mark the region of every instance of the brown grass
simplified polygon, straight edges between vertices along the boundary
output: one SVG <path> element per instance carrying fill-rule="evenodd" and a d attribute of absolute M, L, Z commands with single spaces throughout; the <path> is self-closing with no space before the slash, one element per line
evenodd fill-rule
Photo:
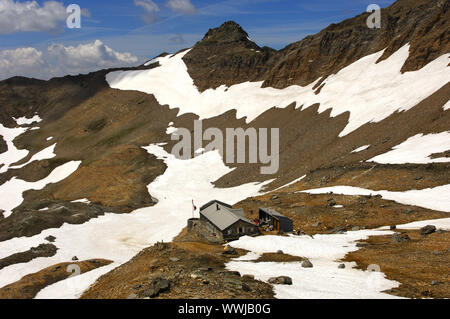
<path fill-rule="evenodd" d="M 364 196 L 349 196 L 333 194 L 321 194 L 313 195 L 304 193 L 284 192 L 274 193 L 279 197 L 272 200 L 273 193 L 257 197 L 247 199 L 237 204 L 235 208 L 244 208 L 246 214 L 249 219 L 253 219 L 258 218 L 258 207 L 270 207 L 285 215 L 293 220 L 295 230 L 302 230 L 308 234 L 327 233 L 338 227 L 345 227 L 349 230 L 355 227 L 371 229 L 389 225 L 399 225 L 415 221 L 435 219 L 448 217 L 449 213 L 434 211 L 420 207 L 405 205 L 390 201 L 374 196 L 370 197 Z M 333 199 L 337 205 L 342 205 L 343 209 L 329 206 L 329 199 Z"/>
<path fill-rule="evenodd" d="M 348 262 L 353 261 L 357 263 L 358 268 L 365 269 L 371 264 L 376 264 L 380 266 L 382 272 L 386 274 L 387 278 L 402 283 L 399 287 L 386 292 L 395 295 L 412 298 L 450 298 L 450 232 L 436 233 L 427 236 L 423 236 L 416 230 L 410 230 L 406 232 L 412 240 L 410 242 L 400 243 L 392 243 L 392 236 L 380 236 L 370 237 L 367 241 L 370 245 L 357 251 L 349 253 L 344 260 Z M 439 282 L 439 284 L 432 285 L 433 280 Z"/>
<path fill-rule="evenodd" d="M 224 249 L 222 245 L 214 245 L 197 242 L 176 242 L 167 244 L 158 244 L 142 251 L 130 261 L 99 278 L 96 283 L 83 293 L 81 299 L 123 299 L 135 293 L 140 298 L 145 298 L 145 288 L 154 278 L 165 278 L 171 282 L 170 290 L 161 294 L 156 298 L 169 299 L 209 299 L 213 298 L 222 299 L 265 299 L 274 297 L 272 287 L 265 283 L 248 278 L 239 277 L 225 270 L 225 264 L 230 258 L 221 255 Z M 248 291 L 237 288 L 224 288 L 229 280 L 239 280 L 247 285 L 252 290 Z M 209 269 L 204 272 L 206 278 L 192 278 L 191 274 L 204 268 Z M 238 249 L 238 255 L 233 257 L 241 256 L 247 252 Z"/>

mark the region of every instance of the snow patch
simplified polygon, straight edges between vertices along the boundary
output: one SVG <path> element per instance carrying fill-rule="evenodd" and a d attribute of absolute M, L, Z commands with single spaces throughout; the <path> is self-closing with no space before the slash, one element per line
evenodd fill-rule
<path fill-rule="evenodd" d="M 18 179 L 15 177 L 0 186 L 0 208 L 5 210 L 4 217 L 7 217 L 11 215 L 13 209 L 20 205 L 23 200 L 23 192 L 30 190 L 42 190 L 47 184 L 56 183 L 63 180 L 76 171 L 81 162 L 82 161 L 71 161 L 54 169 L 46 178 L 36 182 L 28 182 Z"/>
<path fill-rule="evenodd" d="M 174 55 L 168 55 L 164 57 L 159 57 L 151 60 L 145 63 L 144 66 L 149 66 L 155 63 L 159 62 L 161 64 L 165 63 L 163 62 L 171 58 Z"/>
<path fill-rule="evenodd" d="M 91 203 L 88 199 L 84 198 L 82 199 L 80 199 L 76 200 L 70 202 L 72 203 L 84 203 L 89 204 Z"/>
<path fill-rule="evenodd" d="M 37 115 L 36 115 L 31 118 L 22 117 L 15 119 L 17 118 L 13 118 L 19 126 L 20 125 L 31 125 L 31 124 L 40 122 L 43 120 Z"/>
<path fill-rule="evenodd" d="M 304 179 L 307 175 L 305 175 L 301 177 L 297 179 L 296 179 L 293 181 L 278 188 L 274 190 L 273 191 L 273 192 L 284 188 L 294 184 Z"/>
<path fill-rule="evenodd" d="M 437 186 L 439 187 L 417 190 L 410 190 L 402 192 L 394 192 L 382 190 L 383 191 L 375 191 L 358 187 L 346 186 L 336 186 L 300 191 L 300 192 L 312 194 L 325 194 L 332 193 L 346 195 L 380 195 L 385 199 L 395 201 L 402 204 L 419 206 L 425 208 L 439 211 L 450 212 L 450 197 L 447 195 L 450 194 L 450 185 Z"/>
<path fill-rule="evenodd" d="M 18 169 L 26 166 L 31 163 L 35 161 L 39 161 L 53 158 L 57 155 L 54 152 L 56 145 L 56 143 L 35 154 L 29 161 L 24 164 L 16 166 L 12 166 L 11 168 Z"/>
<path fill-rule="evenodd" d="M 17 149 L 13 142 L 14 139 L 24 133 L 28 129 L 24 128 L 7 128 L 0 124 L 0 134 L 6 142 L 8 148 L 7 152 L 0 154 L 0 164 L 4 164 L 0 168 L 0 173 L 4 173 L 8 170 L 10 165 L 22 159 L 28 155 L 29 151 L 27 150 L 21 150 Z"/>
<path fill-rule="evenodd" d="M 358 148 L 353 150 L 351 153 L 358 153 L 368 149 L 371 145 L 366 145 L 362 146 Z"/>
<path fill-rule="evenodd" d="M 370 161 L 386 164 L 400 164 L 411 163 L 424 164 L 429 163 L 450 162 L 450 158 L 437 158 L 433 159 L 428 156 L 450 150 L 450 132 L 443 132 L 441 133 L 424 135 L 420 134 L 411 137 L 404 142 L 394 147 L 392 151 L 377 156 L 369 160 Z"/>
<path fill-rule="evenodd" d="M 411 222 L 411 223 L 400 225 L 397 226 L 397 229 L 403 229 L 407 230 L 408 229 L 415 230 L 419 229 L 428 225 L 434 225 L 437 229 L 450 230 L 450 218 L 445 218 L 441 219 L 430 220 Z M 390 228 L 388 227 L 383 227 L 379 229 L 382 230 L 386 230 Z"/>
<path fill-rule="evenodd" d="M 443 106 L 443 110 L 445 111 L 450 109 L 450 101 L 449 101 Z"/>
<path fill-rule="evenodd" d="M 179 130 L 171 125 L 169 125 L 170 126 L 166 129 L 166 133 L 167 135 L 171 135 L 175 133 L 177 132 L 175 131 Z"/>

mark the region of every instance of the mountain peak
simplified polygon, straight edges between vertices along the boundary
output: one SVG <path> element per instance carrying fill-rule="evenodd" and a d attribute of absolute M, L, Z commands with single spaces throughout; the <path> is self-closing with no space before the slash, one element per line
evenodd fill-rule
<path fill-rule="evenodd" d="M 251 42 L 247 33 L 240 25 L 233 21 L 227 21 L 217 28 L 210 29 L 206 34 L 201 42 L 213 42 L 217 43 L 238 42 Z"/>
<path fill-rule="evenodd" d="M 235 78 L 242 79 L 242 83 L 248 80 L 256 80 L 260 79 L 259 72 L 264 70 L 261 66 L 265 64 L 271 55 L 271 51 L 261 48 L 255 43 L 251 41 L 248 35 L 239 24 L 233 21 L 224 22 L 220 27 L 214 28 L 209 30 L 201 41 L 197 42 L 189 52 L 183 57 L 192 78 L 196 79 L 195 84 L 202 91 L 211 86 L 218 87 L 224 84 L 230 86 Z"/>

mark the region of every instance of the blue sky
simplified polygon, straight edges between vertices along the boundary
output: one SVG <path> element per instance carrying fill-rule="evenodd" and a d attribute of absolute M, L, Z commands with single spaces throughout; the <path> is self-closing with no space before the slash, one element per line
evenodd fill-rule
<path fill-rule="evenodd" d="M 310 34 L 316 33 L 332 23 L 336 23 L 364 12 L 368 5 L 374 2 L 383 7 L 393 4 L 394 0 L 320 0 L 220 0 L 216 1 L 198 0 L 152 0 L 159 9 L 153 14 L 151 23 L 145 17 L 150 13 L 141 6 L 135 4 L 136 0 L 119 0 L 115 1 L 99 0 L 72 0 L 61 2 L 65 6 L 74 3 L 89 11 L 89 16 L 82 16 L 82 29 L 67 29 L 62 22 L 60 28 L 50 32 L 37 30 L 32 31 L 2 32 L 2 25 L 0 21 L 0 50 L 11 50 L 28 47 L 34 48 L 46 56 L 48 47 L 54 43 L 66 46 L 75 46 L 100 40 L 103 44 L 118 52 L 129 52 L 141 62 L 162 52 L 174 52 L 192 45 L 203 37 L 209 28 L 216 27 L 228 20 L 233 20 L 242 25 L 254 41 L 261 46 L 265 45 L 279 49 Z M 173 10 L 167 5 L 168 1 L 190 2 L 196 11 Z M 0 0 L 0 9 L 2 2 L 27 2 L 20 0 Z M 45 1 L 36 1 L 40 6 L 44 6 Z M 147 2 L 151 0 L 141 0 Z"/>

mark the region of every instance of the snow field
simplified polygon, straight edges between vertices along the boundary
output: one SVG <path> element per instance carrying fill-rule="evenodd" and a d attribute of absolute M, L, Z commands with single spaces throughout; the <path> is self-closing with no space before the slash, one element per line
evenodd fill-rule
<path fill-rule="evenodd" d="M 306 108 L 320 102 L 319 113 L 332 108 L 331 116 L 336 116 L 346 112 L 350 112 L 349 123 L 339 135 L 343 137 L 368 122 L 379 122 L 396 111 L 407 111 L 442 87 L 442 83 L 450 82 L 450 73 L 447 66 L 450 54 L 442 55 L 418 71 L 401 74 L 400 70 L 409 55 L 409 45 L 405 45 L 386 60 L 376 63 L 383 51 L 378 52 L 360 59 L 337 73 L 328 77 L 320 94 L 316 95 L 312 89 L 317 81 L 305 87 L 295 85 L 283 89 L 261 88 L 262 82 L 247 82 L 235 85 L 228 88 L 224 85 L 216 89 L 210 89 L 200 93 L 191 78 L 182 59 L 189 51 L 159 60 L 161 66 L 153 69 L 140 71 L 118 71 L 107 74 L 106 79 L 112 89 L 135 90 L 154 95 L 160 104 L 180 109 L 180 115 L 192 112 L 204 119 L 216 116 L 235 108 L 239 119 L 245 117 L 248 123 L 272 107 L 285 107 L 295 101 L 298 107 Z"/>
<path fill-rule="evenodd" d="M 73 225 L 65 224 L 58 229 L 50 229 L 30 238 L 16 238 L 0 243 L 0 258 L 8 256 L 16 252 L 23 251 L 45 242 L 45 237 L 51 235 L 56 237 L 55 245 L 59 248 L 57 254 L 49 258 L 38 258 L 27 263 L 13 265 L 0 270 L 0 287 L 16 281 L 26 275 L 57 263 L 70 261 L 73 256 L 77 256 L 80 260 L 95 258 L 102 258 L 114 261 L 112 265 L 51 285 L 40 292 L 37 298 L 77 298 L 101 275 L 126 262 L 143 249 L 159 241 L 170 242 L 187 224 L 187 219 L 192 218 L 192 198 L 198 206 L 214 198 L 233 204 L 244 198 L 257 195 L 259 191 L 265 184 L 251 183 L 232 188 L 223 189 L 215 188 L 212 183 L 232 170 L 224 164 L 219 152 L 209 152 L 190 160 L 180 160 L 168 153 L 159 145 L 150 145 L 144 149 L 165 161 L 168 169 L 148 186 L 149 193 L 159 201 L 155 206 L 139 209 L 129 214 L 120 215 L 108 213 L 81 225 Z"/>
<path fill-rule="evenodd" d="M 257 279 L 267 282 L 271 277 L 288 276 L 294 281 L 292 286 L 274 285 L 276 297 L 284 299 L 335 299 L 352 298 L 356 299 L 363 298 L 394 298 L 396 297 L 380 292 L 389 289 L 398 287 L 398 282 L 387 280 L 382 272 L 365 271 L 354 269 L 355 263 L 346 263 L 346 269 L 338 269 L 340 259 L 344 258 L 347 253 L 358 250 L 355 241 L 367 239 L 369 236 L 393 234 L 389 231 L 366 230 L 333 235 L 316 235 L 312 238 L 308 236 L 274 236 L 244 237 L 229 244 L 234 247 L 249 250 L 249 259 L 244 256 L 227 264 L 227 269 L 240 272 L 242 274 L 252 274 Z M 280 263 L 276 262 L 269 262 L 255 263 L 251 261 L 242 261 L 247 259 L 254 260 L 259 254 L 276 252 L 281 249 L 285 254 L 307 258 L 314 264 L 313 268 L 301 268 L 301 262 Z"/>

